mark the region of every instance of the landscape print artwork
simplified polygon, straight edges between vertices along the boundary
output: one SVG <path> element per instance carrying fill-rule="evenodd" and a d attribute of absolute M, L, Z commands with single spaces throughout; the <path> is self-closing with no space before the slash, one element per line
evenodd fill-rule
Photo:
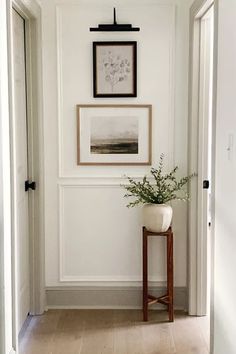
<path fill-rule="evenodd" d="M 132 104 L 128 105 L 122 104 L 79 104 L 77 107 L 77 165 L 84 165 L 151 165 L 152 130 L 152 106 L 149 104 Z"/>
<path fill-rule="evenodd" d="M 90 148 L 91 154 L 138 154 L 138 134 L 139 130 L 138 123 L 138 117 L 132 116 L 110 116 L 112 117 L 104 116 L 95 116 L 91 118 L 91 129 Z"/>

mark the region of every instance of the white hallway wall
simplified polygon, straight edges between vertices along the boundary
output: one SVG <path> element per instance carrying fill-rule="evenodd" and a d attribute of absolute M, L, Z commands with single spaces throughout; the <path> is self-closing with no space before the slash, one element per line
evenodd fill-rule
<path fill-rule="evenodd" d="M 140 176 L 148 172 L 149 167 L 133 167 L 99 166 L 89 167 L 76 165 L 76 104 L 111 103 L 136 104 L 147 103 L 153 105 L 153 146 L 153 166 L 157 163 L 161 152 L 165 153 L 168 167 L 179 164 L 181 173 L 187 173 L 187 94 L 188 50 L 188 21 L 189 1 L 117 1 L 111 5 L 110 1 L 66 1 L 42 0 L 43 39 L 44 133 L 45 155 L 45 192 L 46 288 L 97 285 L 116 285 L 125 286 L 140 285 L 141 275 L 141 234 L 140 209 L 129 210 L 123 197 L 124 191 L 119 187 L 123 175 Z M 101 40 L 136 40 L 138 47 L 138 98 L 110 99 L 93 99 L 92 94 L 92 42 Z M 174 208 L 175 258 L 175 287 L 186 287 L 187 221 L 187 205 L 176 203 Z M 99 23 L 111 21 L 113 5 L 117 7 L 118 19 L 140 27 L 142 31 L 135 33 L 103 33 L 89 32 L 89 27 Z M 151 262 L 150 269 L 151 279 L 156 282 L 162 282 L 166 280 L 165 267 L 164 246 L 162 241 L 155 240 L 151 245 Z"/>
<path fill-rule="evenodd" d="M 236 190 L 235 186 L 236 176 L 236 102 L 235 98 L 236 86 L 236 35 L 235 31 L 236 13 L 236 0 L 230 0 L 226 1 L 219 0 L 218 38 L 217 101 L 216 124 L 216 175 L 215 186 L 216 190 L 215 199 L 215 249 L 214 304 L 214 354 L 236 354 L 236 348 L 235 336 L 236 330 L 235 318 L 236 308 L 235 302 L 236 288 L 235 276 L 236 262 L 235 252 L 236 246 L 236 225 L 235 210 Z M 234 143 L 229 154 L 228 147 L 229 135 L 233 135 Z"/>

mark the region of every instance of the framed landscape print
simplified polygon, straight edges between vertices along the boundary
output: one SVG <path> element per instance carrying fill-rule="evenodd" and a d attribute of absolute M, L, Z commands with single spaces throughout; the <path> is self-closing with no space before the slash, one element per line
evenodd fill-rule
<path fill-rule="evenodd" d="M 152 109 L 152 105 L 77 105 L 77 165 L 151 165 L 151 131 Z"/>
<path fill-rule="evenodd" d="M 136 97 L 137 95 L 137 44 L 135 41 L 125 42 L 93 42 L 93 85 L 94 97 Z"/>

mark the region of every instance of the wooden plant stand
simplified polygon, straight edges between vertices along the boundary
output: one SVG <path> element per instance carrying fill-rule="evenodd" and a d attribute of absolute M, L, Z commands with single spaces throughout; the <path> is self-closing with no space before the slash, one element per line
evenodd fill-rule
<path fill-rule="evenodd" d="M 167 306 L 169 317 L 169 321 L 172 322 L 174 321 L 173 300 L 173 233 L 171 227 L 165 232 L 155 233 L 157 232 L 152 232 L 148 231 L 144 226 L 143 228 L 143 321 L 148 321 L 148 306 L 156 303 L 160 303 Z M 167 243 L 167 292 L 164 296 L 156 297 L 148 294 L 148 236 L 153 236 L 166 237 Z"/>

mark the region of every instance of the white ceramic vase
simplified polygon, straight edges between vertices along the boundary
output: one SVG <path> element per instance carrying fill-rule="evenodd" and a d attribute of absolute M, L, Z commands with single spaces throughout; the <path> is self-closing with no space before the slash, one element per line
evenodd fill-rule
<path fill-rule="evenodd" d="M 171 224 L 173 211 L 171 206 L 164 204 L 145 204 L 142 209 L 143 219 L 143 224 L 146 228 L 148 230 L 152 232 L 163 232 L 167 231 L 170 225 Z"/>

